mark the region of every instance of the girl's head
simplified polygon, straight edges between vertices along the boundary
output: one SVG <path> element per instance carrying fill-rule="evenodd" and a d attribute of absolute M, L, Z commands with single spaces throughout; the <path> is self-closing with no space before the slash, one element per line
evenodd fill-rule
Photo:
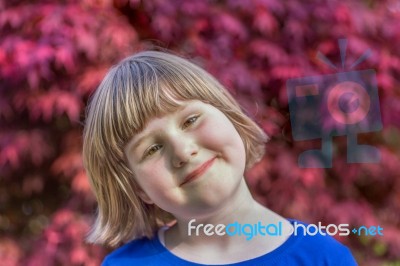
<path fill-rule="evenodd" d="M 110 70 L 91 99 L 88 109 L 84 135 L 83 155 L 84 163 L 99 205 L 96 223 L 89 237 L 90 241 L 114 246 L 133 238 L 145 235 L 151 237 L 156 229 L 162 224 L 172 219 L 171 215 L 157 206 L 148 202 L 143 201 L 141 195 L 142 191 L 132 164 L 127 153 L 127 146 L 135 136 L 141 133 L 151 119 L 173 113 L 190 101 L 200 102 L 210 105 L 221 112 L 232 124 L 243 141 L 246 167 L 250 166 L 261 158 L 264 152 L 264 145 L 267 140 L 265 133 L 242 111 L 238 104 L 221 84 L 205 71 L 186 60 L 173 55 L 161 52 L 149 51 L 139 53 L 125 59 Z"/>

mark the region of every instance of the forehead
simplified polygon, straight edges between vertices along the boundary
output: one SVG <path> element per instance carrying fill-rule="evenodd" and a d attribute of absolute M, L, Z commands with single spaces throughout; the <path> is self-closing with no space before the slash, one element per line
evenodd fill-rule
<path fill-rule="evenodd" d="M 174 108 L 164 112 L 160 112 L 159 114 L 148 117 L 145 122 L 143 127 L 137 132 L 135 134 L 132 138 L 133 139 L 140 137 L 145 134 L 149 131 L 153 130 L 159 124 L 171 117 L 175 115 L 193 111 L 195 110 L 207 108 L 209 105 L 199 100 L 181 100 L 176 102 L 180 105 L 178 105 Z"/>
<path fill-rule="evenodd" d="M 134 134 L 136 135 L 141 134 L 141 132 L 145 131 L 149 124 L 151 120 L 159 119 L 163 117 L 168 116 L 181 110 L 189 104 L 195 100 L 179 99 L 175 95 L 171 95 L 167 90 L 163 90 L 163 96 L 158 98 L 160 99 L 151 103 L 157 105 L 154 107 L 152 112 L 142 113 L 143 117 L 142 116 L 143 123 L 139 130 Z"/>
<path fill-rule="evenodd" d="M 124 105 L 125 112 L 131 113 L 133 120 L 131 120 L 135 125 L 135 130 L 132 130 L 133 134 L 138 134 L 145 128 L 149 120 L 177 111 L 184 104 L 192 101 L 213 102 L 213 94 L 212 92 L 215 88 L 208 86 L 195 83 L 193 84 L 188 81 L 185 77 L 174 78 L 162 76 L 154 83 L 143 83 L 139 86 L 134 86 L 130 92 L 130 95 L 124 95 L 130 102 L 130 104 Z"/>

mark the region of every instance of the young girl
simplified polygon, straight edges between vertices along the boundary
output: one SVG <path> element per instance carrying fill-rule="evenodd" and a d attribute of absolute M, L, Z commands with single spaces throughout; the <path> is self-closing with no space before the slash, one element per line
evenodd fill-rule
<path fill-rule="evenodd" d="M 348 249 L 328 235 L 321 233 L 314 235 L 305 234 L 306 225 L 294 220 L 287 220 L 256 202 L 249 191 L 244 179 L 244 172 L 263 156 L 267 135 L 242 110 L 225 88 L 208 73 L 185 59 L 163 52 L 147 51 L 128 57 L 110 70 L 93 96 L 89 105 L 84 133 L 83 157 L 85 166 L 99 205 L 96 222 L 89 236 L 89 241 L 119 248 L 106 257 L 103 266 L 126 265 L 189 265 L 212 264 L 261 265 L 357 265 Z M 299 225 L 304 229 L 300 232 L 293 233 Z"/>

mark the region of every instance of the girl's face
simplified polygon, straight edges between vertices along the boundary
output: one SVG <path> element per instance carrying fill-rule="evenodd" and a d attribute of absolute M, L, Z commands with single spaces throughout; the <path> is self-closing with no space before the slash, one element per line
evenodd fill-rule
<path fill-rule="evenodd" d="M 138 183 L 143 190 L 140 194 L 141 198 L 148 203 L 153 203 L 173 214 L 178 218 L 194 218 L 209 214 L 215 211 L 229 200 L 243 182 L 243 175 L 246 161 L 244 144 L 240 136 L 231 122 L 223 113 L 213 106 L 199 101 L 182 101 L 182 106 L 175 112 L 149 120 L 143 131 L 133 137 L 126 147 L 125 152 L 131 169 L 134 173 Z"/>

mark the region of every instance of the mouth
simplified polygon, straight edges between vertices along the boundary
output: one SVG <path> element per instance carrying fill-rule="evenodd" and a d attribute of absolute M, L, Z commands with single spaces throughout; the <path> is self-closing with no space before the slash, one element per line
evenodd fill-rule
<path fill-rule="evenodd" d="M 212 165 L 216 158 L 217 157 L 213 157 L 213 158 L 207 161 L 196 169 L 190 173 L 184 178 L 183 182 L 179 185 L 180 187 L 184 185 L 193 181 L 198 178 L 209 169 Z"/>

